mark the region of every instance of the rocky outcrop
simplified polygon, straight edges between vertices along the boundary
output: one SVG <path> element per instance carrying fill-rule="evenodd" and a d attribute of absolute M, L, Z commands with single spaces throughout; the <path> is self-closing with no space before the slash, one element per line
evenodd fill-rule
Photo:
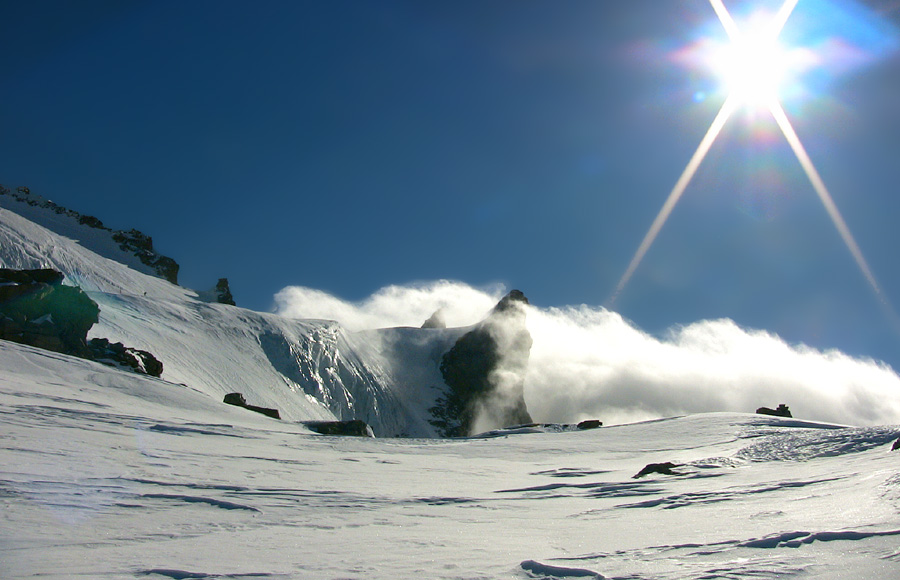
<path fill-rule="evenodd" d="M 126 347 L 121 343 L 110 343 L 108 339 L 98 338 L 87 341 L 87 332 L 99 319 L 100 307 L 78 287 L 62 285 L 64 274 L 50 269 L 22 270 L 0 269 L 0 339 L 7 340 L 52 351 L 79 357 L 157 377 L 162 376 L 163 364 L 147 351 Z"/>
<path fill-rule="evenodd" d="M 87 331 L 99 320 L 99 306 L 79 288 L 62 285 L 63 274 L 52 270 L 20 270 L 0 269 L 0 338 L 53 351 L 92 359 L 86 340 Z"/>
<path fill-rule="evenodd" d="M 217 302 L 220 303 L 234 306 L 236 305 L 229 287 L 228 278 L 220 278 L 217 283 L 213 291 Z"/>
<path fill-rule="evenodd" d="M 442 436 L 464 436 L 513 425 L 533 423 L 524 401 L 524 381 L 532 340 L 525 324 L 527 299 L 521 291 L 513 290 L 499 302 L 486 319 L 460 338 L 441 359 L 440 370 L 449 391 L 446 396 L 439 398 L 436 405 L 430 409 L 433 418 L 430 422 Z"/>
<path fill-rule="evenodd" d="M 159 276 L 177 285 L 179 266 L 174 259 L 159 254 L 153 249 L 152 238 L 136 229 L 126 231 L 120 230 L 112 232 L 112 239 L 119 244 L 120 249 L 136 256 L 143 264 L 152 268 L 157 272 Z"/>
<path fill-rule="evenodd" d="M 756 414 L 758 414 L 788 418 L 792 418 L 792 415 L 790 411 L 788 406 L 784 404 L 780 404 L 776 409 L 772 409 L 767 407 L 761 407 L 756 410 Z"/>
<path fill-rule="evenodd" d="M 370 426 L 361 420 L 350 420 L 348 421 L 320 421 L 306 422 L 305 425 L 315 432 L 325 435 L 340 436 L 374 437 L 374 433 Z"/>
<path fill-rule="evenodd" d="M 280 412 L 276 409 L 261 407 L 247 404 L 243 394 L 236 392 L 225 395 L 223 402 L 227 404 L 241 407 L 276 419 L 280 419 Z"/>
<path fill-rule="evenodd" d="M 208 290 L 198 292 L 198 297 L 203 301 L 209 303 L 217 303 L 235 306 L 236 304 L 231 293 L 228 280 L 227 278 L 219 278 L 216 285 Z"/>
<path fill-rule="evenodd" d="M 135 229 L 126 231 L 107 228 L 98 218 L 71 210 L 31 193 L 27 187 L 18 187 L 14 192 L 0 184 L 0 195 L 7 195 L 18 201 L 33 207 L 39 207 L 50 210 L 59 215 L 65 215 L 74 219 L 80 224 L 91 228 L 110 232 L 113 241 L 118 244 L 121 250 L 135 256 L 145 265 L 151 268 L 161 277 L 176 285 L 179 266 L 173 259 L 156 252 L 153 247 L 152 238 Z"/>
<path fill-rule="evenodd" d="M 151 352 L 124 346 L 121 342 L 113 343 L 104 338 L 93 338 L 87 344 L 92 354 L 92 358 L 98 362 L 127 369 L 137 373 L 160 377 L 163 371 L 163 365 Z"/>

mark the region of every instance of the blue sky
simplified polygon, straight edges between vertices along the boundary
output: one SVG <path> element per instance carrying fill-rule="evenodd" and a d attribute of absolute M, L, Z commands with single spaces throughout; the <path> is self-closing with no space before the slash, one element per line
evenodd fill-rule
<path fill-rule="evenodd" d="M 654 217 L 724 100 L 719 78 L 679 57 L 706 38 L 726 39 L 708 0 L 450 2 L 386 1 L 150 2 L 36 0 L 0 4 L 0 135 L 0 184 L 21 186 L 118 228 L 137 228 L 151 235 L 158 249 L 181 263 L 181 284 L 202 289 L 227 276 L 239 305 L 269 311 L 273 295 L 288 284 L 316 288 L 349 300 L 361 300 L 385 285 L 452 278 L 478 287 L 498 282 L 522 290 L 539 306 L 606 304 Z M 787 340 L 882 359 L 900 369 L 900 334 L 871 290 L 774 122 L 740 112 L 728 123 L 614 308 L 646 331 L 662 332 L 673 325 L 720 317 L 777 333 Z M 784 107 L 890 302 L 900 309 L 900 272 L 896 266 L 900 132 L 899 4 L 890 0 L 801 0 L 782 36 L 822 56 L 784 99 Z M 749 3 L 725 2 L 739 16 Z M 756 2 L 775 10 L 779 2 Z"/>

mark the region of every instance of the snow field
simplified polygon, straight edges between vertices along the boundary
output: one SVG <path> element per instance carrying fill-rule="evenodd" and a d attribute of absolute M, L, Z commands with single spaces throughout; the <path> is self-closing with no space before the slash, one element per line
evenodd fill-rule
<path fill-rule="evenodd" d="M 313 435 L 300 424 L 272 419 L 220 403 L 197 390 L 5 342 L 0 345 L 0 417 L 2 432 L 0 491 L 0 556 L 7 578 L 554 578 L 673 578 L 842 577 L 841 569 L 855 577 L 889 578 L 900 572 L 900 476 L 890 446 L 900 427 L 846 428 L 748 415 L 709 414 L 580 432 L 526 434 L 456 440 L 335 438 Z M 675 461 L 683 475 L 631 478 L 645 463 Z"/>

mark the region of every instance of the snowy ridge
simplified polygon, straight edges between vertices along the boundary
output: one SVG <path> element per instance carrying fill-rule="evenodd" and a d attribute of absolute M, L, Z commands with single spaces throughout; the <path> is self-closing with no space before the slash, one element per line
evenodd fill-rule
<path fill-rule="evenodd" d="M 163 379 L 201 389 L 219 401 L 229 392 L 242 392 L 251 404 L 277 408 L 287 421 L 361 419 L 370 424 L 377 435 L 434 436 L 433 428 L 423 419 L 432 400 L 402 391 L 416 391 L 420 384 L 398 381 L 386 357 L 410 350 L 434 350 L 428 345 L 407 347 L 396 340 L 403 332 L 382 331 L 390 339 L 384 348 L 373 348 L 380 330 L 356 340 L 332 321 L 300 321 L 226 305 L 206 303 L 193 292 L 99 255 L 70 238 L 64 237 L 8 210 L 0 208 L 0 268 L 52 268 L 63 272 L 68 284 L 80 286 L 100 307 L 100 321 L 89 334 L 150 351 L 164 363 Z M 456 336 L 456 332 L 439 330 L 426 333 L 442 345 Z M 102 237 L 102 233 L 85 227 L 70 233 L 85 241 L 91 235 Z M 418 362 L 405 357 L 403 366 L 415 366 Z M 440 388 L 431 374 L 429 387 Z M 47 211 L 29 206 L 33 212 Z"/>
<path fill-rule="evenodd" d="M 77 241 L 86 248 L 100 255 L 124 264 L 138 271 L 167 279 L 173 282 L 177 281 L 178 266 L 175 261 L 154 251 L 151 238 L 135 230 L 127 231 L 115 231 L 105 227 L 100 220 L 92 216 L 87 216 L 58 205 L 53 202 L 22 188 L 14 192 L 0 185 L 0 208 L 6 208 L 57 233 Z"/>

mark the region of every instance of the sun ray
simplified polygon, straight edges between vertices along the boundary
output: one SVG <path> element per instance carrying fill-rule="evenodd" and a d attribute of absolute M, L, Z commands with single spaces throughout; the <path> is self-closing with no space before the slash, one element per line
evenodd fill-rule
<path fill-rule="evenodd" d="M 723 127 L 735 109 L 737 104 L 735 98 L 729 97 L 722 106 L 707 132 L 679 178 L 645 236 L 617 286 L 615 291 L 608 301 L 608 305 L 612 305 L 628 282 L 652 244 L 705 157 Z"/>
<path fill-rule="evenodd" d="M 843 240 L 852 255 L 863 275 L 871 286 L 881 302 L 888 303 L 849 228 L 839 211 L 821 177 L 811 160 L 780 103 L 774 100 L 770 104 L 770 110 L 775 120 L 795 154 L 800 164 Z"/>
<path fill-rule="evenodd" d="M 737 41 L 741 35 L 734 20 L 726 8 L 721 0 L 710 0 L 710 3 L 723 26 L 729 38 L 732 42 Z"/>
<path fill-rule="evenodd" d="M 774 37 L 779 36 L 791 14 L 792 14 L 799 0 L 786 0 L 774 18 L 772 25 L 772 33 Z"/>
<path fill-rule="evenodd" d="M 900 319 L 880 287 L 859 246 L 833 200 L 824 182 L 811 160 L 775 94 L 769 94 L 764 101 L 793 151 L 805 173 L 861 272 L 884 307 L 895 327 L 900 331 Z M 653 243 L 726 123 L 739 104 L 744 104 L 747 95 L 741 95 L 737 89 L 733 88 L 657 215 L 608 301 L 606 306 L 612 306 L 624 289 Z M 732 43 L 738 45 L 746 40 L 722 0 L 708 0 Z M 780 34 L 800 0 L 785 0 L 766 30 L 766 39 L 774 42 Z"/>

